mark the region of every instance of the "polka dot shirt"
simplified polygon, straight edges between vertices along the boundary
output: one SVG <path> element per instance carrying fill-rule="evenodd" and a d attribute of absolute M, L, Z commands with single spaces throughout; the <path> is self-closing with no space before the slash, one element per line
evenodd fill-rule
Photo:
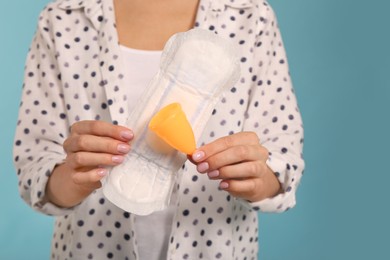
<path fill-rule="evenodd" d="M 105 199 L 100 189 L 96 191 L 74 208 L 59 208 L 46 200 L 45 187 L 53 168 L 66 158 L 62 146 L 69 133 L 70 125 L 81 120 L 100 120 L 124 125 L 128 114 L 127 94 L 115 25 L 115 20 L 112 0 L 59 0 L 48 5 L 39 16 L 38 28 L 27 58 L 23 90 L 15 139 L 14 156 L 21 196 L 32 208 L 46 214 L 55 216 L 56 220 L 52 242 L 51 259 L 139 259 L 137 249 L 137 235 L 133 227 L 138 217 L 118 208 Z M 283 192 L 274 198 L 252 203 L 233 197 L 226 192 L 218 189 L 218 182 L 209 180 L 207 175 L 199 175 L 191 163 L 186 163 L 178 173 L 177 200 L 166 259 L 256 259 L 258 252 L 258 211 L 269 212 L 284 212 L 295 205 L 295 193 L 304 168 L 302 157 L 303 132 L 301 119 L 289 74 L 286 56 L 274 12 L 266 1 L 259 0 L 200 0 L 195 26 L 212 31 L 236 44 L 240 52 L 241 77 L 236 85 L 224 94 L 212 114 L 199 144 L 207 143 L 220 137 L 243 131 L 256 131 L 262 143 L 270 152 L 269 165 L 282 184 Z"/>

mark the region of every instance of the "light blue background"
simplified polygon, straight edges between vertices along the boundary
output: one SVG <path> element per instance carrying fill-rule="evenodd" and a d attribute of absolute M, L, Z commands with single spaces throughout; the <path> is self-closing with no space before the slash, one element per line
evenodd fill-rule
<path fill-rule="evenodd" d="M 285 214 L 262 214 L 260 229 L 260 258 L 267 260 L 290 259 L 294 260 L 375 259 L 389 259 L 390 211 L 389 191 L 390 177 L 390 118 L 390 50 L 390 2 L 385 0 L 288 0 L 271 0 L 277 13 L 289 58 L 292 76 L 305 124 L 305 155 L 307 166 L 298 194 L 298 206 Z M 21 90 L 24 60 L 34 32 L 38 14 L 48 0 L 1 0 L 0 17 L 0 116 L 1 120 L 0 135 L 0 259 L 14 260 L 25 259 L 48 259 L 53 220 L 48 217 L 35 213 L 22 202 L 17 191 L 17 179 L 12 163 L 12 151 L 13 136 Z"/>

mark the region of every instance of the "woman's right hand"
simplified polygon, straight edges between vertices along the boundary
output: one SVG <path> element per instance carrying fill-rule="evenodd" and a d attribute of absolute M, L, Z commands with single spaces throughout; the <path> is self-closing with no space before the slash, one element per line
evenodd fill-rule
<path fill-rule="evenodd" d="M 81 121 L 72 125 L 70 134 L 63 144 L 64 149 L 67 155 L 65 162 L 54 169 L 49 179 L 46 189 L 46 196 L 49 201 L 61 207 L 71 207 L 77 205 L 96 189 L 101 187 L 100 181 L 108 172 L 106 166 L 114 166 L 123 162 L 125 156 L 130 150 L 129 141 L 133 140 L 133 135 L 132 131 L 125 127 L 115 125 L 101 121 Z"/>

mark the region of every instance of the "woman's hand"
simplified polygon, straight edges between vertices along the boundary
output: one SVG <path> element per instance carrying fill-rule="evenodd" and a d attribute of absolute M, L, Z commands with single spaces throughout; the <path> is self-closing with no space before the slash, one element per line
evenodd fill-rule
<path fill-rule="evenodd" d="M 218 139 L 197 149 L 192 156 L 192 160 L 197 166 L 198 173 L 206 173 L 211 180 L 220 180 L 219 187 L 224 190 L 237 197 L 253 202 L 272 197 L 278 194 L 281 189 L 280 183 L 271 169 L 267 166 L 266 161 L 268 158 L 268 150 L 260 145 L 258 136 L 252 132 L 242 132 Z"/>
<path fill-rule="evenodd" d="M 133 133 L 127 128 L 100 121 L 81 121 L 72 125 L 70 135 L 65 141 L 63 145 L 65 151 L 67 155 L 65 162 L 54 169 L 52 175 L 50 176 L 46 190 L 48 200 L 57 205 L 63 207 L 71 207 L 76 205 L 96 189 L 101 187 L 100 181 L 107 173 L 106 166 L 114 166 L 122 163 L 124 159 L 124 155 L 130 151 L 130 146 L 128 143 L 133 137 Z"/>

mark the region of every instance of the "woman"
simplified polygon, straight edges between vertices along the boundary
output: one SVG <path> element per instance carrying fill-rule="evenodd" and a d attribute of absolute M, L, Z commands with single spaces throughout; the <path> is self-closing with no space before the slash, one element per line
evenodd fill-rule
<path fill-rule="evenodd" d="M 295 205 L 295 192 L 303 171 L 304 164 L 301 156 L 303 139 L 302 123 L 289 76 L 286 57 L 274 14 L 267 2 L 246 0 L 194 1 L 168 0 L 164 1 L 113 0 L 60 0 L 48 5 L 41 14 L 37 32 L 28 55 L 23 93 L 15 141 L 15 164 L 18 170 L 20 192 L 24 200 L 35 209 L 45 214 L 57 216 L 52 245 L 52 259 L 256 259 L 258 251 L 257 211 L 270 212 L 282 212 Z M 130 128 L 124 127 L 126 117 L 145 86 L 157 70 L 161 51 L 168 38 L 178 32 L 186 31 L 194 27 L 212 31 L 236 44 L 241 56 L 241 79 L 224 96 L 215 108 L 199 143 L 202 144 L 178 173 L 179 179 L 168 209 L 145 217 L 122 211 L 105 199 L 100 188 L 100 180 L 109 173 L 105 168 L 123 163 L 124 155 L 131 152 L 131 141 L 136 138 Z"/>

